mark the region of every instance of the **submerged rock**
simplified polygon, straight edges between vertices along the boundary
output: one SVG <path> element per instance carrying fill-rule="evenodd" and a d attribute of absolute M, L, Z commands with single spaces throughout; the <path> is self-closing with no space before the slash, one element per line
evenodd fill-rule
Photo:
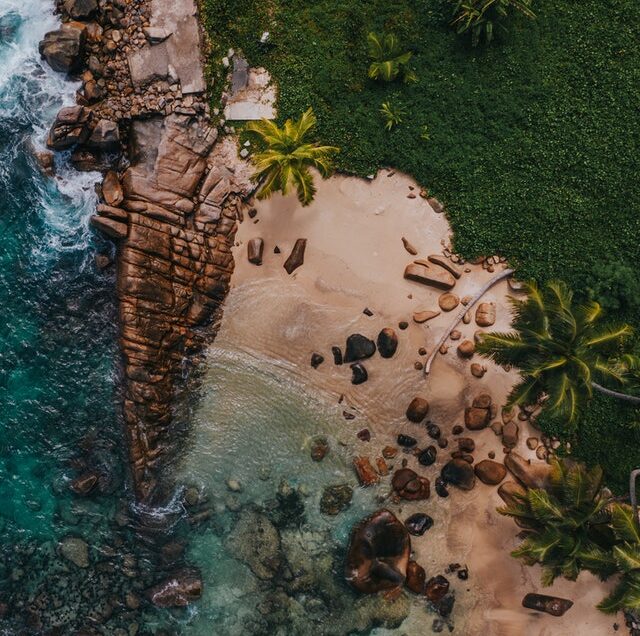
<path fill-rule="evenodd" d="M 365 456 L 359 456 L 354 458 L 353 463 L 359 482 L 361 486 L 369 486 L 379 482 L 379 476 L 373 467 L 369 458 Z"/>
<path fill-rule="evenodd" d="M 278 531 L 268 517 L 259 511 L 243 509 L 235 526 L 228 536 L 225 544 L 227 549 L 233 557 L 248 566 L 255 576 L 263 580 L 268 580 L 273 578 L 281 565 L 280 536 Z"/>
<path fill-rule="evenodd" d="M 340 484 L 325 487 L 320 502 L 320 511 L 324 514 L 334 516 L 347 509 L 351 504 L 353 493 L 353 489 L 348 484 Z"/>
<path fill-rule="evenodd" d="M 202 593 L 202 580 L 199 571 L 194 568 L 185 568 L 174 573 L 161 582 L 148 589 L 144 594 L 150 602 L 157 607 L 163 608 L 178 607 L 186 607 L 190 603 L 198 600 Z"/>
<path fill-rule="evenodd" d="M 408 532 L 399 520 L 389 510 L 381 509 L 366 518 L 356 525 L 352 531 L 349 544 L 345 568 L 345 579 L 358 591 L 369 594 L 396 588 L 403 585 L 406 577 L 410 551 L 410 540 Z"/>
<path fill-rule="evenodd" d="M 89 567 L 89 555 L 88 544 L 82 538 L 70 536 L 62 539 L 58 546 L 59 551 L 62 557 L 63 557 L 78 567 L 83 569 Z"/>

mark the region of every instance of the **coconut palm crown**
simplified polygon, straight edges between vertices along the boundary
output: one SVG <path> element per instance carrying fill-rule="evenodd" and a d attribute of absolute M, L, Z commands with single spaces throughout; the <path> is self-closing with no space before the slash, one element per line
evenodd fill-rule
<path fill-rule="evenodd" d="M 252 157 L 255 168 L 253 179 L 261 183 L 257 196 L 260 200 L 267 198 L 277 191 L 288 194 L 292 187 L 296 188 L 299 201 L 305 206 L 310 204 L 316 192 L 310 167 L 316 168 L 325 179 L 333 172 L 332 156 L 340 150 L 332 146 L 325 146 L 306 140 L 315 127 L 317 121 L 312 108 L 308 108 L 297 121 L 288 118 L 282 127 L 269 120 L 265 119 L 247 124 L 245 130 L 247 134 L 255 139 L 260 148 Z"/>
<path fill-rule="evenodd" d="M 523 541 L 511 555 L 524 561 L 528 565 L 541 564 L 543 585 L 551 585 L 556 578 L 560 576 L 575 581 L 581 570 L 587 569 L 601 578 L 606 578 L 616 572 L 617 568 L 611 557 L 610 551 L 615 539 L 610 527 L 610 515 L 608 511 L 610 496 L 602 487 L 603 472 L 598 466 L 588 470 L 583 464 L 554 460 L 549 477 L 549 485 L 543 489 L 528 489 L 525 494 L 514 496 L 514 501 L 498 509 L 499 513 L 513 518 L 524 530 L 521 534 Z"/>
<path fill-rule="evenodd" d="M 520 369 L 521 381 L 515 385 L 509 397 L 509 405 L 531 405 L 545 397 L 545 406 L 551 414 L 575 425 L 581 409 L 591 396 L 593 389 L 606 391 L 597 382 L 624 383 L 624 377 L 607 355 L 632 333 L 630 325 L 611 327 L 603 324 L 601 306 L 593 300 L 577 306 L 573 304 L 573 294 L 562 281 L 549 282 L 543 290 L 534 283 L 526 285 L 527 300 L 512 299 L 514 317 L 512 325 L 516 331 L 485 334 L 478 346 L 478 351 L 501 365 L 511 365 Z M 615 392 L 615 397 L 626 397 Z"/>

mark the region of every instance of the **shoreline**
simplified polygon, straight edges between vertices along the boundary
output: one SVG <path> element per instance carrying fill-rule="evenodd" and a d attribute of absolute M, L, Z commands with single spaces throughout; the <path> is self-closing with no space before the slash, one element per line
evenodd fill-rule
<path fill-rule="evenodd" d="M 47 144 L 51 150 L 72 150 L 71 161 L 79 170 L 100 170 L 105 176 L 99 191 L 100 202 L 90 224 L 116 243 L 117 290 L 121 333 L 119 341 L 123 359 L 123 411 L 135 497 L 143 502 L 161 502 L 168 494 L 160 476 L 170 457 L 172 445 L 173 405 L 183 381 L 183 360 L 194 357 L 215 335 L 215 329 L 202 330 L 219 315 L 233 267 L 231 252 L 237 220 L 243 216 L 244 201 L 252 191 L 249 167 L 239 156 L 233 139 L 225 138 L 210 119 L 201 57 L 202 39 L 195 1 L 175 4 L 160 0 L 116 4 L 91 2 L 56 3 L 63 22 L 60 30 L 48 33 L 40 46 L 40 52 L 54 70 L 76 74 L 83 80 L 74 106 L 62 109 L 53 123 Z M 90 471 L 77 477 L 84 488 L 96 481 Z"/>
<path fill-rule="evenodd" d="M 495 489 L 478 482 L 470 494 L 451 487 L 449 499 L 440 499 L 433 491 L 433 483 L 443 463 L 457 447 L 450 428 L 464 419 L 464 408 L 482 391 L 490 393 L 496 404 L 503 404 L 513 379 L 511 374 L 476 356 L 466 362 L 455 354 L 456 341 L 449 341 L 449 352 L 437 355 L 428 379 L 413 364 L 425 359 L 417 349 L 431 347 L 451 321 L 453 313 L 444 312 L 421 326 L 410 319 L 415 310 L 438 310 L 437 299 L 442 292 L 402 279 L 403 268 L 414 259 L 441 252 L 448 244 L 450 230 L 444 215 L 435 213 L 423 198 L 407 198 L 419 190 L 411 178 L 383 169 L 372 182 L 342 175 L 317 183 L 319 191 L 312 206 L 301 209 L 294 197 L 275 196 L 266 202 L 256 202 L 257 216 L 240 224 L 234 249 L 236 265 L 215 346 L 245 351 L 257 357 L 259 365 L 276 360 L 289 373 L 322 394 L 371 433 L 368 443 L 355 439 L 356 453 L 370 457 L 372 465 L 384 446 L 396 446 L 395 436 L 400 433 L 416 436 L 420 447 L 429 443 L 423 430 L 405 419 L 404 410 L 414 395 L 423 395 L 430 403 L 429 418 L 441 427 L 450 447 L 439 450 L 436 465 L 425 469 L 408 453 L 409 467 L 432 480 L 432 495 L 425 504 L 382 502 L 395 513 L 429 512 L 437 524 L 425 536 L 411 538 L 416 560 L 427 569 L 427 577 L 441 572 L 453 561 L 464 562 L 470 570 L 466 588 L 452 575 L 447 575 L 457 592 L 456 608 L 452 615 L 457 629 L 494 636 L 510 636 L 570 633 L 577 626 L 586 633 L 609 633 L 616 618 L 599 613 L 594 607 L 608 587 L 586 573 L 575 583 L 557 581 L 551 589 L 541 588 L 538 569 L 525 567 L 508 554 L 515 545 L 517 526 L 494 511 L 502 502 Z M 399 336 L 398 352 L 388 361 L 377 356 L 363 361 L 370 377 L 363 385 L 351 386 L 348 365 L 334 366 L 330 346 L 343 346 L 347 335 L 358 332 L 373 339 L 382 327 L 393 327 Z M 571 598 L 576 604 L 562 619 L 523 610 L 520 602 L 525 593 L 533 591 Z M 503 455 L 501 439 L 489 428 L 481 432 L 462 432 L 475 440 L 475 456 L 479 461 L 492 452 L 500 462 Z M 494 275 L 478 265 L 464 264 L 466 271 L 452 292 L 460 296 L 470 295 Z M 479 301 L 496 302 L 497 320 L 493 329 L 508 329 L 507 284 L 504 280 Z M 297 238 L 308 239 L 304 264 L 289 277 L 281 266 Z M 530 423 L 519 421 L 517 453 L 536 458 L 524 441 L 540 434 Z M 247 243 L 258 236 L 264 240 L 263 264 L 259 267 L 247 261 Z M 474 338 L 475 321 L 457 326 L 463 338 Z M 488 369 L 482 378 L 472 377 L 469 365 L 478 361 Z M 401 244 L 402 235 L 417 249 L 419 256 L 413 257 Z M 325 359 L 316 370 L 310 366 L 311 354 L 320 353 Z M 411 323 L 405 331 L 397 329 L 401 319 Z M 432 553 L 435 539 L 439 553 Z"/>

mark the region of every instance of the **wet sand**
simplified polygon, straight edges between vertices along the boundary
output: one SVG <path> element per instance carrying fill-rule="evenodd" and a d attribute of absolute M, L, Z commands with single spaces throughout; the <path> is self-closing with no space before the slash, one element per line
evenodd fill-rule
<path fill-rule="evenodd" d="M 409 460 L 409 466 L 432 481 L 432 496 L 427 502 L 396 505 L 385 502 L 402 520 L 415 511 L 425 511 L 435 519 L 434 528 L 421 537 L 411 538 L 416 560 L 426 569 L 428 577 L 442 572 L 450 561 L 468 565 L 470 576 L 466 582 L 449 575 L 457 596 L 453 616 L 458 634 L 496 636 L 557 636 L 579 634 L 612 634 L 616 618 L 602 615 L 594 607 L 608 587 L 584 572 L 577 583 L 558 581 L 552 588 L 541 588 L 538 568 L 525 568 L 508 554 L 517 543 L 517 526 L 494 511 L 501 502 L 495 489 L 479 482 L 470 494 L 450 487 L 450 498 L 441 500 L 433 491 L 433 482 L 456 445 L 450 431 L 453 425 L 463 423 L 463 410 L 479 392 L 489 392 L 497 405 L 503 404 L 515 376 L 478 357 L 463 362 L 456 354 L 454 341 L 446 355 L 438 354 L 427 379 L 413 364 L 426 359 L 417 352 L 421 346 L 430 351 L 456 312 L 444 313 L 421 326 L 411 321 L 414 310 L 437 309 L 438 290 L 402 279 L 405 266 L 415 258 L 441 253 L 451 234 L 445 215 L 434 213 L 410 178 L 383 170 L 374 181 L 338 176 L 322 183 L 317 178 L 318 193 L 312 206 L 301 208 L 294 196 L 276 196 L 265 202 L 256 202 L 257 217 L 244 219 L 237 234 L 236 267 L 215 347 L 244 350 L 266 365 L 286 366 L 294 379 L 313 387 L 371 431 L 371 442 L 357 442 L 358 452 L 375 460 L 383 446 L 394 443 L 398 432 L 416 436 L 422 449 L 432 442 L 423 427 L 407 422 L 404 413 L 411 398 L 421 394 L 431 403 L 430 417 L 450 440 L 450 447 L 439 451 L 436 465 L 422 468 L 412 455 L 398 455 Z M 399 335 L 398 352 L 388 361 L 377 355 L 364 362 L 370 378 L 364 385 L 352 386 L 349 365 L 334 366 L 330 346 L 344 346 L 348 334 L 360 333 L 374 339 L 382 327 L 393 327 Z M 523 595 L 532 591 L 568 597 L 576 603 L 562 619 L 532 612 L 520 607 Z M 493 276 L 479 265 L 464 265 L 471 270 L 458 281 L 453 291 L 460 297 L 471 295 Z M 497 303 L 497 321 L 493 329 L 509 328 L 508 285 L 503 280 L 481 299 Z M 490 429 L 470 434 L 477 444 L 474 456 L 477 462 L 493 450 L 499 462 L 503 456 L 501 440 Z M 298 237 L 308 239 L 304 265 L 289 276 L 282 266 Z M 262 266 L 247 262 L 247 241 L 258 236 L 266 241 Z M 412 623 L 410 618 L 400 631 L 408 635 L 431 633 L 430 625 Z M 521 423 L 518 452 L 531 455 L 524 440 L 538 432 Z M 470 362 L 480 362 L 489 369 L 481 380 L 470 375 Z M 326 360 L 316 371 L 309 366 L 312 352 L 322 353 Z M 474 322 L 456 327 L 470 340 L 478 328 Z M 418 251 L 418 257 L 410 256 L 400 240 L 404 235 Z M 406 332 L 397 328 L 402 319 L 410 323 Z M 282 253 L 273 254 L 277 244 Z M 373 316 L 362 313 L 368 307 Z"/>

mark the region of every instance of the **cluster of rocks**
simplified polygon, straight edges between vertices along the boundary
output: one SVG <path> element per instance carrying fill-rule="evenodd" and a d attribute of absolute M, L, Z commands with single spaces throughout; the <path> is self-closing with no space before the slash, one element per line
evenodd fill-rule
<path fill-rule="evenodd" d="M 442 618 L 447 619 L 453 610 L 455 596 L 450 590 L 450 584 L 447 578 L 441 574 L 428 578 L 425 569 L 411 558 L 411 539 L 409 530 L 388 509 L 381 509 L 362 520 L 352 529 L 345 565 L 345 576 L 350 585 L 360 592 L 367 594 L 385 592 L 387 597 L 401 593 L 404 586 L 415 595 L 422 597 Z M 425 518 L 414 518 L 408 526 L 413 530 L 412 534 L 423 534 L 429 525 Z M 441 625 L 441 619 L 435 619 L 434 629 Z"/>
<path fill-rule="evenodd" d="M 394 329 L 385 326 L 379 333 L 375 342 L 362 334 L 356 333 L 348 336 L 344 351 L 338 346 L 332 346 L 332 356 L 335 365 L 339 366 L 349 363 L 351 371 L 351 381 L 355 386 L 368 381 L 368 372 L 362 361 L 372 357 L 377 351 L 382 358 L 389 359 L 395 355 L 398 345 L 398 336 Z M 311 366 L 317 369 L 325 360 L 324 356 L 314 351 L 311 357 Z M 372 314 L 371 310 L 365 309 L 364 313 Z"/>
<path fill-rule="evenodd" d="M 238 222 L 243 216 L 244 201 L 252 191 L 250 171 L 230 139 L 218 140 L 219 129 L 210 122 L 199 52 L 199 35 L 194 2 L 172 4 L 157 0 L 60 0 L 58 7 L 62 22 L 60 29 L 46 34 L 39 47 L 42 55 L 54 69 L 83 80 L 76 105 L 61 109 L 49 133 L 48 144 L 52 150 L 71 150 L 73 163 L 80 169 L 107 171 L 100 191 L 101 200 L 91 224 L 118 244 L 117 278 L 125 384 L 124 413 L 136 496 L 149 499 L 155 492 L 156 474 L 165 460 L 171 443 L 172 405 L 182 382 L 184 358 L 198 353 L 211 335 L 201 329 L 214 320 L 226 295 L 233 266 L 232 247 Z M 96 485 L 90 470 L 75 483 L 78 492 L 90 492 Z"/>
<path fill-rule="evenodd" d="M 301 238 L 296 240 L 291 250 L 289 255 L 282 266 L 290 276 L 296 269 L 304 264 L 304 259 L 307 241 L 307 239 Z M 247 258 L 250 263 L 259 266 L 263 264 L 264 246 L 264 240 L 258 237 L 249 240 L 247 244 Z M 255 207 L 248 211 L 251 218 L 255 217 L 256 212 Z M 276 255 L 281 253 L 280 248 L 276 245 L 273 251 Z"/>

